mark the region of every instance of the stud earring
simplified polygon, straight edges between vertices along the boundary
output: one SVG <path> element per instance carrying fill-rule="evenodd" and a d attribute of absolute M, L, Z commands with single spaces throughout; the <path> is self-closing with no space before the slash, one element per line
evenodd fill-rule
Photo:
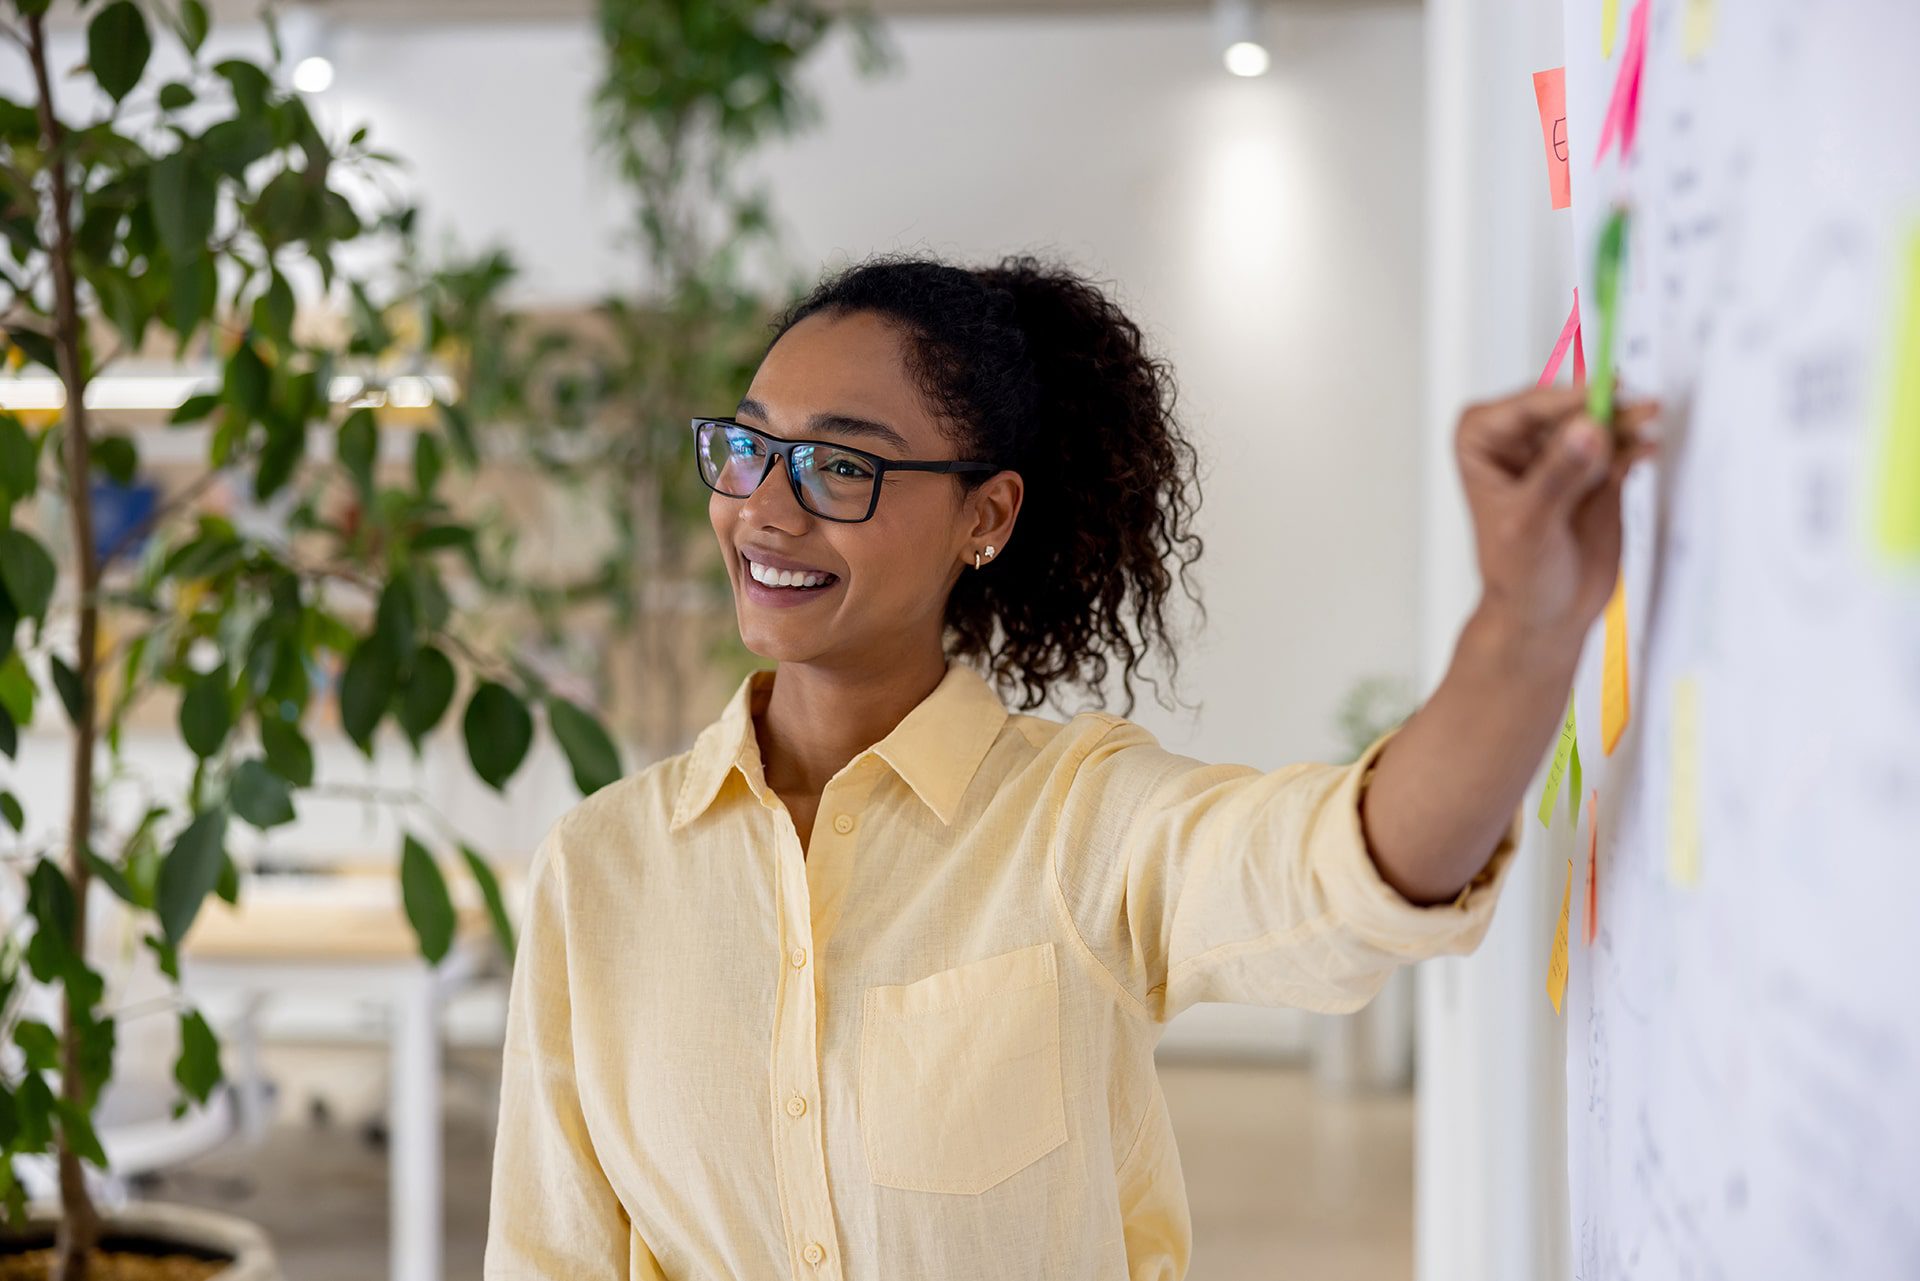
<path fill-rule="evenodd" d="M 992 545 L 988 545 L 985 550 L 985 555 L 989 560 L 994 555 L 995 549 Z M 981 553 L 976 550 L 975 559 L 975 569 L 981 568 Z"/>

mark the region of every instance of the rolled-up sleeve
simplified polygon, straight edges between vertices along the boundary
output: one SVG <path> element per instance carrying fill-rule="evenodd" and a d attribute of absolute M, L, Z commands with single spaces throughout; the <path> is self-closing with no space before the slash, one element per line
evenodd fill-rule
<path fill-rule="evenodd" d="M 530 864 L 526 905 L 510 988 L 483 1275 L 489 1281 L 527 1281 L 582 1277 L 658 1278 L 662 1275 L 643 1244 L 637 1241 L 628 1218 L 597 1157 L 574 1079 L 574 982 L 568 962 L 566 898 L 561 842 L 562 820 L 544 839 Z"/>
<path fill-rule="evenodd" d="M 1087 951 L 1148 1016 L 1163 1022 L 1198 1001 L 1299 1007 L 1322 1012 L 1351 1012 L 1372 999 L 1396 966 L 1429 956 L 1470 952 L 1483 937 L 1522 828 L 1519 808 L 1482 869 L 1454 901 L 1432 906 L 1413 905 L 1383 880 L 1369 851 L 1359 815 L 1362 791 L 1391 733 L 1381 736 L 1351 765 L 1299 764 L 1264 772 L 1250 765 L 1209 763 L 1166 750 L 1144 726 L 1111 716 L 1112 724 L 1080 758 L 1062 800 L 1052 861 L 1062 906 Z"/>

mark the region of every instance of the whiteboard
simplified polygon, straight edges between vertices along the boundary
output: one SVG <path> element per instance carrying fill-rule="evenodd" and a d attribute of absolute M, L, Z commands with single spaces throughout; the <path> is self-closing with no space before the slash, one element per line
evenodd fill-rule
<path fill-rule="evenodd" d="M 1574 256 L 1581 303 L 1591 300 L 1597 228 L 1617 201 L 1633 216 L 1614 356 L 1625 389 L 1659 394 L 1669 407 L 1663 458 L 1632 477 L 1625 496 L 1630 718 L 1612 754 L 1601 749 L 1601 628 L 1588 638 L 1575 693 L 1581 757 L 1598 809 L 1582 808 L 1571 882 L 1572 936 L 1566 1006 L 1571 1268 L 1578 1281 L 1681 1278 L 1879 1281 L 1920 1277 L 1920 562 L 1889 553 L 1873 533 L 1897 375 L 1920 360 L 1920 335 L 1901 336 L 1899 319 L 1920 223 L 1920 0 L 1651 0 L 1637 137 L 1629 157 L 1594 158 L 1627 40 L 1633 0 L 1564 0 Z M 1595 940 L 1584 940 L 1588 821 L 1597 821 Z M 1595 362 L 1596 317 L 1582 314 L 1585 355 Z"/>

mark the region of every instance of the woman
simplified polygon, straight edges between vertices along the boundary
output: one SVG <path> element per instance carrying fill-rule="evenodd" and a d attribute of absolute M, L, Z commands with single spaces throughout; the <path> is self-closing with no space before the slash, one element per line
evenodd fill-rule
<path fill-rule="evenodd" d="M 1176 1150 L 1151 1056 L 1167 1020 L 1198 1000 L 1352 1011 L 1367 1002 L 1397 964 L 1477 945 L 1517 835 L 1518 802 L 1562 715 L 1582 639 L 1617 575 L 1621 478 L 1646 446 L 1616 449 L 1571 391 L 1540 389 L 1468 410 L 1457 439 L 1485 587 L 1442 683 L 1421 711 L 1347 767 L 1210 764 L 1170 752 L 1129 718 L 1087 711 L 1064 723 L 1027 713 L 1068 683 L 1099 691 L 1114 659 L 1128 687 L 1146 651 L 1172 653 L 1163 612 L 1173 581 L 1198 556 L 1191 447 L 1175 426 L 1171 380 L 1130 321 L 1091 284 L 1022 256 L 981 271 L 888 255 L 832 277 L 787 313 L 733 419 L 696 421 L 696 449 L 745 644 L 778 666 L 750 674 L 690 749 L 599 791 L 559 820 L 538 850 L 511 997 L 485 1275 L 491 1278 L 1179 1279 L 1187 1271 L 1191 1232 Z M 1630 441 L 1651 413 L 1637 406 L 1620 417 Z"/>

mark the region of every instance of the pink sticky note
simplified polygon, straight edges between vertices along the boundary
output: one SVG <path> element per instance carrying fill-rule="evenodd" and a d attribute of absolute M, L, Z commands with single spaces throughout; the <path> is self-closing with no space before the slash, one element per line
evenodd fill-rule
<path fill-rule="evenodd" d="M 1545 387 L 1553 382 L 1570 347 L 1575 350 L 1575 385 L 1584 382 L 1584 359 L 1578 343 L 1580 326 L 1578 294 L 1576 288 L 1572 307 L 1554 348 L 1536 384 Z"/>
<path fill-rule="evenodd" d="M 1599 145 L 1595 158 L 1596 165 L 1616 139 L 1623 157 L 1632 151 L 1636 133 L 1642 77 L 1645 59 L 1648 18 L 1648 0 L 1637 0 L 1630 14 L 1626 40 L 1622 53 L 1611 98 L 1601 129 Z"/>
<path fill-rule="evenodd" d="M 1570 188 L 1569 155 L 1565 101 L 1565 67 L 1560 67 L 1534 73 L 1533 79 L 1547 159 L 1553 209 L 1570 207 Z"/>

